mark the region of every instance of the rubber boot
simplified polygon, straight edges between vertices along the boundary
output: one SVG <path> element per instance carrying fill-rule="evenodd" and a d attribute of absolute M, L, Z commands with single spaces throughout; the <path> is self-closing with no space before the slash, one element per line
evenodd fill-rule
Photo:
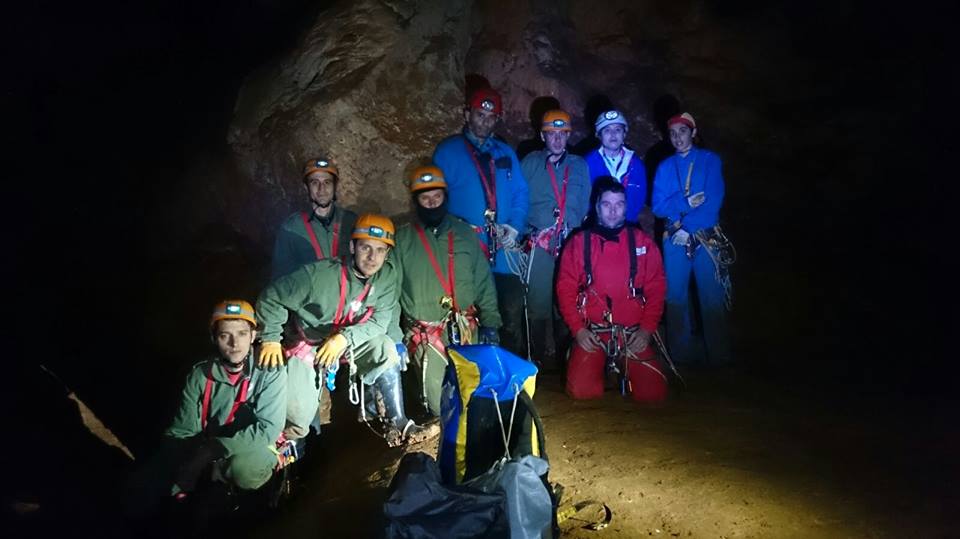
<path fill-rule="evenodd" d="M 374 384 L 381 394 L 385 411 L 386 433 L 385 437 L 390 447 L 397 447 L 406 443 L 418 443 L 439 434 L 439 425 L 419 426 L 406 416 L 404 409 L 402 388 L 399 369 L 389 369 L 381 374 L 376 380 Z"/>

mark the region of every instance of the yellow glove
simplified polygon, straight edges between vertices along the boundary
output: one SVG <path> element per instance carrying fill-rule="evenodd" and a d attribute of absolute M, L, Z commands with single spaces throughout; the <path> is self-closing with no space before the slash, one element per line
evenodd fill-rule
<path fill-rule="evenodd" d="M 317 363 L 324 367 L 330 367 L 337 361 L 347 348 L 348 344 L 347 338 L 343 335 L 338 333 L 327 338 L 326 340 L 318 350 L 316 357 Z"/>
<path fill-rule="evenodd" d="M 271 368 L 283 366 L 283 354 L 281 344 L 277 342 L 264 342 L 261 347 L 258 364 L 261 368 Z"/>

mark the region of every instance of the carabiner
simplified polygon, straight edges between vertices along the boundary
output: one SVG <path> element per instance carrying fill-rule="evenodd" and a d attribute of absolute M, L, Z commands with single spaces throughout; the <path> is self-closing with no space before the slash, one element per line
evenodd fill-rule
<path fill-rule="evenodd" d="M 360 405 L 360 391 L 359 386 L 361 382 L 355 381 L 350 385 L 348 396 L 350 403 L 354 405 Z"/>

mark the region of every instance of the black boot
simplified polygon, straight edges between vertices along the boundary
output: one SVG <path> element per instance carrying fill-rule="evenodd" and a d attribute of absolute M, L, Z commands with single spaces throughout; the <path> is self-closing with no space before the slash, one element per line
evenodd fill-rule
<path fill-rule="evenodd" d="M 396 447 L 408 443 L 418 443 L 439 434 L 439 425 L 419 426 L 406 416 L 404 409 L 402 388 L 399 369 L 389 369 L 381 374 L 376 380 L 374 384 L 379 391 L 384 405 L 386 429 L 385 439 L 390 447 Z"/>

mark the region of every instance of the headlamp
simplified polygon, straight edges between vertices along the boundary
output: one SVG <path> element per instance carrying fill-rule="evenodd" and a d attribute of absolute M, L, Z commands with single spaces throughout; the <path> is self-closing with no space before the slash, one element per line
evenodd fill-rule
<path fill-rule="evenodd" d="M 604 118 L 608 120 L 612 120 L 616 119 L 620 116 L 619 112 L 615 110 L 611 110 L 604 113 Z"/>
<path fill-rule="evenodd" d="M 495 105 L 493 101 L 489 99 L 484 99 L 480 104 L 481 108 L 487 111 L 494 111 L 495 109 Z"/>

